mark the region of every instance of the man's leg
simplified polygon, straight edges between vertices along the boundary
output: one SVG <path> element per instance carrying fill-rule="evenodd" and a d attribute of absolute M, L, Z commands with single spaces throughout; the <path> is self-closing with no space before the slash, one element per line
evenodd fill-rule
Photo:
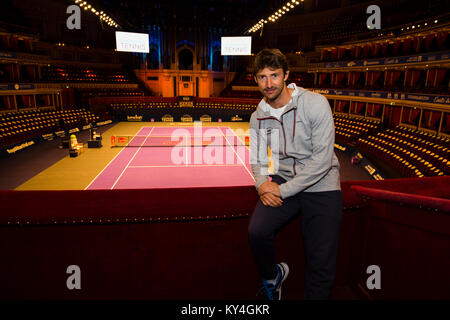
<path fill-rule="evenodd" d="M 342 193 L 339 191 L 315 192 L 303 192 L 299 194 L 302 214 L 302 229 L 304 246 L 306 263 L 306 273 L 304 295 L 304 299 L 309 300 L 317 300 L 328 299 L 334 282 L 336 270 L 336 259 L 338 247 L 339 232 L 342 214 Z"/>
<path fill-rule="evenodd" d="M 296 217 L 299 213 L 300 206 L 297 197 L 290 197 L 283 200 L 283 204 L 279 207 L 274 207 L 266 206 L 259 200 L 250 219 L 248 231 L 250 245 L 254 258 L 256 264 L 262 278 L 267 280 L 275 278 L 277 274 L 276 269 L 274 241 L 275 235 L 290 221 Z M 274 176 L 272 181 L 280 184 L 286 181 L 278 176 Z"/>

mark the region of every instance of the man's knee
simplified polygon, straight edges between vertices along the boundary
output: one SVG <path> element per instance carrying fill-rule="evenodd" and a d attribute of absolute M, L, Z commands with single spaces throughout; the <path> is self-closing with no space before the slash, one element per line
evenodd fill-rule
<path fill-rule="evenodd" d="M 253 242 L 257 242 L 262 240 L 271 239 L 273 236 L 273 231 L 267 223 L 263 223 L 254 221 L 251 220 L 248 227 L 248 236 L 250 241 Z"/>

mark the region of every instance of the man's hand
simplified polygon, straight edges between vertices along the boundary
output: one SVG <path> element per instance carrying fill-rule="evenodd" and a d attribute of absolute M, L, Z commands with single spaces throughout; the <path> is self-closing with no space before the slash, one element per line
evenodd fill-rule
<path fill-rule="evenodd" d="M 263 204 L 266 206 L 278 207 L 282 205 L 281 193 L 280 193 L 278 184 L 275 183 L 270 181 L 267 181 L 260 185 L 258 189 L 258 194 Z"/>
<path fill-rule="evenodd" d="M 280 198 L 281 198 L 281 194 L 279 189 L 279 185 L 276 183 L 269 181 L 267 181 L 260 185 L 260 186 L 257 191 L 258 191 L 259 196 L 269 192 Z"/>
<path fill-rule="evenodd" d="M 282 205 L 282 199 L 269 192 L 267 192 L 260 196 L 261 201 L 265 206 L 278 207 Z"/>

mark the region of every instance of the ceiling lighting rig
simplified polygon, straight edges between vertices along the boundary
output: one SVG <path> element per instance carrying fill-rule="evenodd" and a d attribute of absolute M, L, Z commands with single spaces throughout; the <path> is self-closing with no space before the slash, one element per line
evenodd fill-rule
<path fill-rule="evenodd" d="M 299 4 L 304 2 L 304 0 L 293 0 L 292 1 L 288 1 L 285 5 L 269 17 L 266 19 L 261 19 L 260 21 L 247 31 L 247 33 L 251 33 L 256 32 L 261 29 L 264 25 L 265 24 L 269 22 L 275 22 L 285 14 L 299 5 Z"/>
<path fill-rule="evenodd" d="M 87 11 L 89 10 L 90 11 L 94 14 L 98 16 L 100 20 L 106 23 L 110 26 L 112 27 L 119 28 L 120 26 L 110 17 L 105 13 L 94 8 L 91 4 L 87 3 L 87 1 L 79 0 L 75 0 L 74 2 L 80 6 L 82 8 Z"/>

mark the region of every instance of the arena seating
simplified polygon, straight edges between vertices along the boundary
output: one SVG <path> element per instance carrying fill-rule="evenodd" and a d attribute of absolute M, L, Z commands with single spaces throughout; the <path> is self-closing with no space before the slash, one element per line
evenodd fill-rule
<path fill-rule="evenodd" d="M 375 132 L 380 129 L 380 122 L 372 119 L 356 118 L 341 114 L 334 114 L 335 128 L 336 139 L 346 142 L 355 142 L 359 138 Z"/>
<path fill-rule="evenodd" d="M 376 39 L 355 45 L 344 45 L 331 48 L 325 48 L 321 49 L 321 62 L 342 61 L 391 57 L 418 54 L 428 52 L 441 51 L 450 49 L 450 37 L 447 31 L 431 32 L 425 35 L 424 34 L 398 39 L 394 37 L 386 42 L 386 39 L 377 41 Z"/>
<path fill-rule="evenodd" d="M 358 147 L 364 152 L 370 153 L 391 164 L 401 171 L 405 176 L 416 177 L 446 175 L 450 175 L 450 139 L 440 136 L 434 136 L 426 132 L 417 131 L 406 127 L 399 126 L 394 129 L 388 129 L 384 132 L 379 132 L 364 138 L 360 138 L 357 142 Z"/>
<path fill-rule="evenodd" d="M 431 93 L 446 94 L 450 93 L 449 85 L 450 77 L 450 70 L 445 68 L 435 68 L 431 69 L 422 69 L 402 71 L 397 70 L 373 71 L 369 71 L 365 74 L 360 72 L 345 71 L 335 72 L 318 72 L 318 88 L 345 89 L 379 90 L 388 91 L 397 91 L 414 92 Z"/>
<path fill-rule="evenodd" d="M 130 81 L 121 70 L 110 70 L 88 67 L 64 66 L 53 65 L 42 68 L 42 81 L 54 83 L 57 82 L 88 82 L 111 83 L 130 83 Z"/>
<path fill-rule="evenodd" d="M 64 110 L 60 111 L 52 110 L 33 110 L 29 111 L 0 113 L 0 150 L 15 144 L 47 134 L 82 126 L 92 122 L 98 121 L 99 117 L 95 115 L 91 112 L 86 110 Z"/>

